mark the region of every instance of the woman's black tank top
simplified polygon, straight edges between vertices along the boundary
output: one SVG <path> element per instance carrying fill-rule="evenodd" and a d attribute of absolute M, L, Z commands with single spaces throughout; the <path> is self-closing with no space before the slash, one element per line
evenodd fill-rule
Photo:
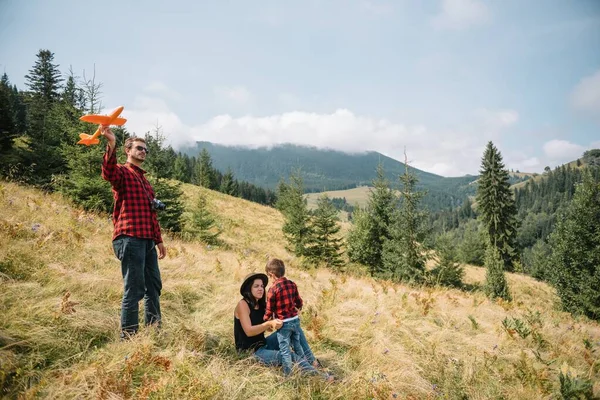
<path fill-rule="evenodd" d="M 234 316 L 234 336 L 236 348 L 238 350 L 250 350 L 254 351 L 266 344 L 265 339 L 264 332 L 252 337 L 248 337 L 243 330 L 240 320 Z M 250 308 L 250 318 L 252 326 L 258 325 L 263 323 L 263 319 L 265 312 L 264 308 L 255 309 L 249 306 Z"/>

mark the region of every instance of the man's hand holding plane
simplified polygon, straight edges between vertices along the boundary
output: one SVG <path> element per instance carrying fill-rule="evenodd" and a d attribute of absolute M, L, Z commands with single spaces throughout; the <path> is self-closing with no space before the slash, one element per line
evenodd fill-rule
<path fill-rule="evenodd" d="M 98 137 L 102 134 L 107 138 L 109 146 L 114 150 L 115 144 L 116 143 L 115 136 L 109 128 L 112 125 L 120 126 L 126 123 L 127 119 L 118 117 L 124 109 L 123 105 L 115 109 L 110 115 L 86 115 L 79 118 L 83 121 L 100 125 L 93 135 L 82 133 L 80 135 L 80 140 L 77 144 L 83 144 L 87 146 L 99 144 L 99 140 Z"/>

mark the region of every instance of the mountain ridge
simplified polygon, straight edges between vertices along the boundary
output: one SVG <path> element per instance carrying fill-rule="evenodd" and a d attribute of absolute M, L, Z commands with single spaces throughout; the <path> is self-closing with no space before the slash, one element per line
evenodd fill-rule
<path fill-rule="evenodd" d="M 303 146 L 286 143 L 277 146 L 252 148 L 240 146 L 227 146 L 199 140 L 195 146 L 185 148 L 179 151 L 195 158 L 204 148 L 208 151 L 216 169 L 224 171 L 230 168 L 235 177 L 265 188 L 274 189 L 281 180 L 287 180 L 295 169 L 300 168 L 306 192 L 318 192 L 334 190 L 341 190 L 370 185 L 375 178 L 378 164 L 382 163 L 386 176 L 392 187 L 399 187 L 398 176 L 405 173 L 405 164 L 390 157 L 374 151 L 366 151 L 362 153 L 349 153 L 332 149 L 320 149 L 313 146 Z M 428 192 L 430 198 L 436 198 L 433 209 L 458 206 L 473 190 L 468 184 L 478 176 L 444 177 L 409 166 L 409 170 L 419 179 L 418 188 Z"/>

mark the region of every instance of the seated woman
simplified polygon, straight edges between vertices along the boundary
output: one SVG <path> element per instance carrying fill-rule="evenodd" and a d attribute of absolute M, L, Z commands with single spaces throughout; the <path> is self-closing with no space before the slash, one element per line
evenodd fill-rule
<path fill-rule="evenodd" d="M 238 351 L 247 350 L 254 351 L 253 356 L 266 365 L 273 366 L 282 366 L 282 357 L 279 350 L 279 344 L 275 334 L 265 338 L 264 332 L 282 328 L 283 324 L 281 320 L 276 319 L 263 322 L 266 306 L 266 287 L 268 279 L 264 273 L 250 273 L 244 280 L 240 288 L 240 293 L 243 298 L 238 303 L 234 312 L 234 332 L 235 344 Z M 292 353 L 292 361 L 303 371 L 314 374 L 318 373 L 310 363 Z M 329 375 L 322 374 L 326 379 L 330 379 Z"/>

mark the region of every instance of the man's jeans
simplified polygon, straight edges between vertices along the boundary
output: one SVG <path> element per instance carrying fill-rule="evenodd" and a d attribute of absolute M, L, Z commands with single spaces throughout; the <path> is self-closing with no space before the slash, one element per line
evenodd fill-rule
<path fill-rule="evenodd" d="M 266 345 L 256 350 L 254 354 L 255 357 L 264 364 L 268 366 L 274 366 L 283 365 L 282 353 L 280 350 L 278 338 L 276 333 L 274 333 L 267 337 L 266 338 Z M 317 370 L 312 365 L 302 358 L 298 357 L 295 353 L 291 353 L 292 362 L 298 366 L 302 371 L 313 374 L 318 374 Z"/>
<path fill-rule="evenodd" d="M 124 282 L 124 289 L 121 313 L 121 328 L 123 336 L 137 332 L 139 324 L 139 302 L 143 297 L 145 312 L 145 325 L 160 324 L 161 318 L 159 298 L 161 293 L 162 286 L 155 243 L 152 239 L 144 239 L 122 235 L 113 241 L 113 248 L 116 256 L 121 262 L 122 274 Z"/>
<path fill-rule="evenodd" d="M 303 359 L 310 364 L 315 360 L 314 356 L 310 348 L 300 325 L 300 319 L 298 318 L 290 321 L 284 322 L 282 328 L 277 331 L 276 333 L 279 344 L 279 348 L 282 356 L 282 361 L 284 372 L 288 376 L 291 372 L 292 366 L 291 347 L 293 347 L 294 353 L 301 359 Z"/>

